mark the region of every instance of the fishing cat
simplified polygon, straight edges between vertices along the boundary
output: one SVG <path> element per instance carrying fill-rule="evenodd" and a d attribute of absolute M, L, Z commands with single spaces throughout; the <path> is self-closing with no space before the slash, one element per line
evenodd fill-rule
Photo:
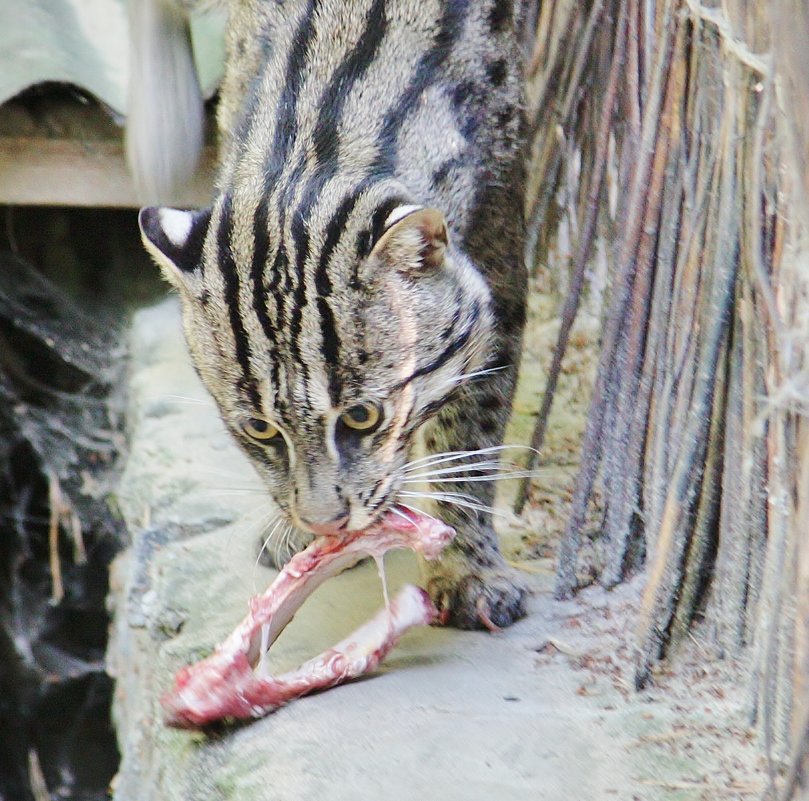
<path fill-rule="evenodd" d="M 517 44 L 520 3 L 508 0 L 234 0 L 229 5 L 226 69 L 218 108 L 221 155 L 215 201 L 204 211 L 144 208 L 139 219 L 145 245 L 180 295 L 186 338 L 197 370 L 237 442 L 248 455 L 284 515 L 299 531 L 322 534 L 364 529 L 394 504 L 419 506 L 414 480 L 428 479 L 437 515 L 457 529 L 457 540 L 440 563 L 429 567 L 429 589 L 448 622 L 462 627 L 505 626 L 524 614 L 525 588 L 499 552 L 490 512 L 494 494 L 491 476 L 510 410 L 521 349 L 527 282 L 523 261 L 521 56 Z M 418 439 L 428 456 L 407 462 Z"/>

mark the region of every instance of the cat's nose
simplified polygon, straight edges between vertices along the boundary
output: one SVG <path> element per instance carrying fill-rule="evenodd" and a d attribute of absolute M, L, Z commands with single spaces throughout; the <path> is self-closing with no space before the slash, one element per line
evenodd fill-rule
<path fill-rule="evenodd" d="M 343 513 L 326 521 L 310 520 L 300 515 L 300 521 L 311 531 L 318 536 L 335 536 L 345 533 L 349 520 L 349 513 Z"/>

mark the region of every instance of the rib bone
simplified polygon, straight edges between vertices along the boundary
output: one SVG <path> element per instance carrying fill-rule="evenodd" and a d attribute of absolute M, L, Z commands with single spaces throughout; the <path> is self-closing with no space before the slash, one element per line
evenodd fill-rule
<path fill-rule="evenodd" d="M 374 669 L 409 628 L 429 624 L 435 619 L 436 611 L 428 595 L 418 587 L 405 585 L 387 607 L 383 609 L 346 639 L 295 669 L 279 676 L 268 675 L 263 667 L 262 648 L 269 648 L 308 596 L 325 581 L 366 556 L 379 557 L 393 548 L 411 548 L 429 559 L 436 558 L 456 534 L 454 530 L 433 518 L 397 508 L 396 513 L 390 512 L 373 528 L 339 537 L 319 537 L 303 551 L 292 558 L 264 594 L 251 600 L 249 614 L 211 656 L 178 672 L 172 689 L 162 699 L 166 722 L 172 726 L 199 727 L 224 718 L 256 718 L 271 712 L 289 701 L 315 690 L 325 689 Z"/>

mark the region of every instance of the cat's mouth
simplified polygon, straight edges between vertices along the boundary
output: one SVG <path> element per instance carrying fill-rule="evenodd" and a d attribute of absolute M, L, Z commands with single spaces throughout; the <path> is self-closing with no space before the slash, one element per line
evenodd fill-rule
<path fill-rule="evenodd" d="M 408 584 L 375 616 L 346 639 L 292 671 L 274 677 L 267 672 L 264 659 L 270 647 L 309 595 L 328 579 L 367 556 L 378 558 L 390 549 L 411 548 L 430 560 L 437 557 L 456 535 L 453 529 L 436 519 L 406 507 L 394 506 L 365 531 L 317 537 L 305 550 L 294 556 L 264 593 L 251 601 L 249 614 L 211 656 L 178 672 L 172 689 L 162 698 L 166 722 L 173 726 L 198 727 L 226 718 L 253 718 L 261 716 L 304 694 L 329 687 L 373 670 L 410 627 L 432 623 L 437 613 L 426 591 Z"/>

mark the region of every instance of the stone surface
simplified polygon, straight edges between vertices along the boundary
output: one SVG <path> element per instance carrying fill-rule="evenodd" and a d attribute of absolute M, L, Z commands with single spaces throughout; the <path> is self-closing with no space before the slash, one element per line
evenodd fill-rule
<path fill-rule="evenodd" d="M 373 676 L 299 700 L 259 721 L 211 733 L 172 730 L 162 724 L 158 700 L 180 666 L 207 654 L 244 616 L 249 597 L 265 588 L 275 573 L 256 564 L 256 543 L 272 514 L 255 475 L 229 439 L 186 360 L 175 303 L 170 301 L 137 314 L 132 329 L 131 454 L 120 487 L 119 502 L 134 544 L 115 564 L 112 601 L 116 615 L 108 662 L 118 681 L 114 712 L 123 759 L 114 794 L 115 801 L 314 801 L 339 799 L 566 801 L 581 799 L 693 799 L 749 797 L 727 791 L 734 781 L 756 785 L 756 757 L 741 721 L 741 698 L 728 671 L 701 671 L 684 680 L 661 677 L 662 689 L 638 695 L 631 692 L 631 628 L 638 586 L 622 587 L 608 595 L 594 588 L 573 602 L 553 603 L 550 594 L 552 575 L 547 559 L 527 564 L 534 593 L 526 619 L 499 635 L 432 628 L 409 633 Z M 375 564 L 365 562 L 322 586 L 301 610 L 275 646 L 270 665 L 282 669 L 303 661 L 369 618 L 383 601 Z M 420 580 L 414 558 L 402 552 L 385 559 L 392 589 L 405 580 Z"/>

